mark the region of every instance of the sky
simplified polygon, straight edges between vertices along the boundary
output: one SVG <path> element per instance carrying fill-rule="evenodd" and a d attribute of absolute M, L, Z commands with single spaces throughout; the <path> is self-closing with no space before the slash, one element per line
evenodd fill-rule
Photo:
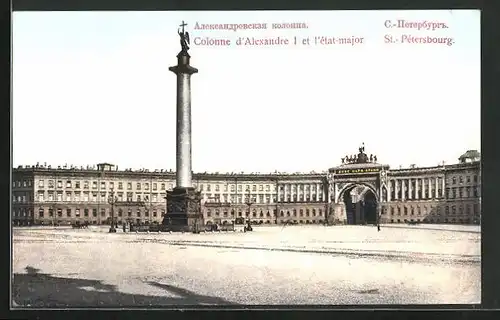
<path fill-rule="evenodd" d="M 480 150 L 480 12 L 475 10 L 445 10 L 441 11 L 355 11 L 115 12 L 13 12 L 12 54 L 13 162 L 13 166 L 41 164 L 86 166 L 104 162 L 116 164 L 120 168 L 175 169 L 176 76 L 167 68 L 175 65 L 180 47 L 177 31 L 179 23 L 186 20 L 191 42 L 191 65 L 199 69 L 199 73 L 192 76 L 192 163 L 194 172 L 214 171 L 225 172 L 296 172 L 323 171 L 340 164 L 342 156 L 356 154 L 360 145 L 364 142 L 367 154 L 376 154 L 379 162 L 398 168 L 411 165 L 434 166 L 441 162 L 456 163 L 459 156 L 469 149 Z M 226 30 L 204 30 L 195 28 L 197 24 L 226 24 L 265 23 L 268 29 Z M 288 38 L 289 45 L 259 46 L 235 45 L 237 38 Z M 364 38 L 356 44 L 314 44 L 318 38 Z M 452 38 L 452 44 L 410 43 L 411 37 Z M 232 41 L 230 46 L 203 46 L 199 42 L 206 38 Z M 272 29 L 274 23 L 304 23 L 308 28 L 292 29 Z M 398 28 L 397 20 L 413 21 L 422 28 Z M 426 30 L 423 21 L 446 27 Z"/>

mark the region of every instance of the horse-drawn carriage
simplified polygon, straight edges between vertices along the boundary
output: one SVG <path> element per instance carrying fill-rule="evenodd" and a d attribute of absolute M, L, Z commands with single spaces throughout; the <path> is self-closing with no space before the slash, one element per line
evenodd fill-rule
<path fill-rule="evenodd" d="M 89 224 L 87 221 L 86 221 L 82 223 L 80 221 L 76 221 L 76 222 L 72 224 L 72 228 L 75 229 L 79 229 L 86 228 L 84 229 L 88 228 Z"/>

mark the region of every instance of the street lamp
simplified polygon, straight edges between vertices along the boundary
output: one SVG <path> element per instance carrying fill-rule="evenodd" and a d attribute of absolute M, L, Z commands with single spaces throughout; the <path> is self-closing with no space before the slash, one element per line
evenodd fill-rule
<path fill-rule="evenodd" d="M 249 190 L 247 198 L 246 205 L 248 205 L 248 218 L 247 222 L 249 231 L 251 231 L 251 217 L 250 219 L 251 211 L 251 206 L 254 202 L 252 198 L 251 197 L 250 190 Z"/>
<path fill-rule="evenodd" d="M 109 231 L 109 233 L 116 233 L 114 217 L 114 206 L 118 200 L 118 197 L 115 196 L 114 190 L 115 189 L 111 188 L 110 194 L 108 198 L 108 202 L 111 206 L 111 225 Z"/>

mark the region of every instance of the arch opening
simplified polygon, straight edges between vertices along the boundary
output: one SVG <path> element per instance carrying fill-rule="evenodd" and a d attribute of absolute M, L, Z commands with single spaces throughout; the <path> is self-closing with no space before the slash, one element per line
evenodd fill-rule
<path fill-rule="evenodd" d="M 350 188 L 345 190 L 342 197 L 345 207 L 347 222 L 348 225 L 371 224 L 377 224 L 377 209 L 378 203 L 377 198 L 373 191 L 369 187 L 361 185 L 355 185 Z"/>

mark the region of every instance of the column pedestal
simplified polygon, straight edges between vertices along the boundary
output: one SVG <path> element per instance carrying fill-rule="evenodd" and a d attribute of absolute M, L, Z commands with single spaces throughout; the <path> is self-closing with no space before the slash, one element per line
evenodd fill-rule
<path fill-rule="evenodd" d="M 172 231 L 197 232 L 201 231 L 204 225 L 204 219 L 201 210 L 201 192 L 196 191 L 194 188 L 180 188 L 176 187 L 171 191 L 167 191 L 167 211 L 164 217 L 162 224 L 164 231 Z"/>

